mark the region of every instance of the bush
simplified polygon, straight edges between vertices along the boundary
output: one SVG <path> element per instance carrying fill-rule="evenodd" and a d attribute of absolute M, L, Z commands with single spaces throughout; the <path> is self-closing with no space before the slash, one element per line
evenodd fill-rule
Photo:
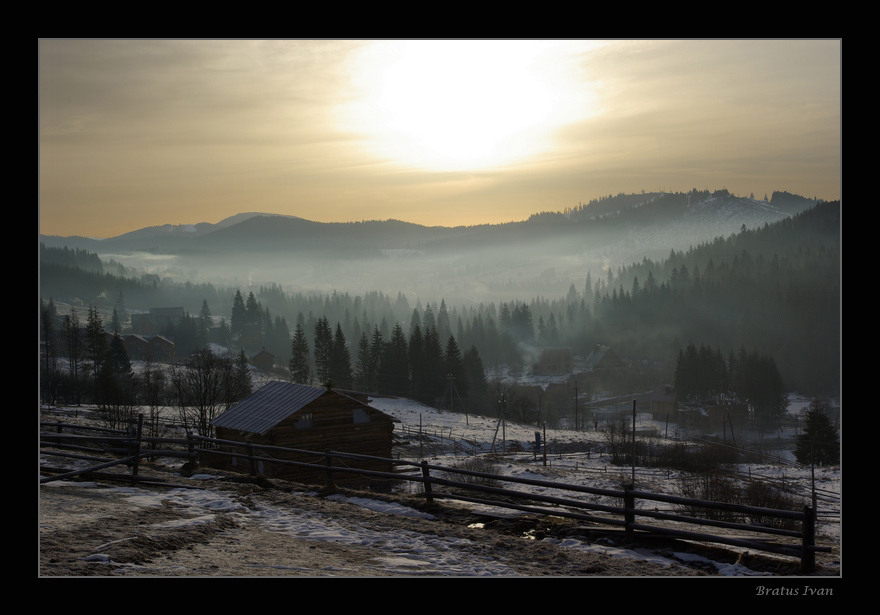
<path fill-rule="evenodd" d="M 690 447 L 682 443 L 678 443 L 660 448 L 656 454 L 654 462 L 656 466 L 691 472 L 708 472 L 716 470 L 727 464 L 737 463 L 739 459 L 739 450 L 721 441 L 711 441 L 702 445 Z"/>
<path fill-rule="evenodd" d="M 741 493 L 734 480 L 729 477 L 713 473 L 700 476 L 690 476 L 682 478 L 680 482 L 680 489 L 683 496 L 694 499 L 726 503 L 741 503 Z M 698 516 L 713 520 L 736 521 L 736 513 L 723 510 L 709 509 L 685 504 L 681 506 L 683 512 L 691 516 Z"/>
<path fill-rule="evenodd" d="M 798 499 L 766 483 L 758 481 L 751 481 L 744 487 L 739 486 L 736 480 L 731 477 L 715 473 L 699 476 L 690 476 L 680 479 L 680 489 L 683 496 L 694 499 L 772 509 L 793 511 L 798 509 Z M 743 520 L 741 514 L 730 511 L 706 509 L 698 506 L 682 505 L 681 511 L 691 516 L 699 516 L 714 520 L 735 521 Z M 751 523 L 770 527 L 786 529 L 798 529 L 798 521 L 757 514 L 746 514 L 746 520 Z"/>
<path fill-rule="evenodd" d="M 750 506 L 783 510 L 797 510 L 799 504 L 798 499 L 766 483 L 758 481 L 750 481 L 744 491 L 744 503 Z M 800 522 L 790 519 L 784 519 L 773 517 L 757 515 L 747 517 L 751 523 L 770 527 L 788 529 L 797 529 Z"/>
<path fill-rule="evenodd" d="M 487 457 L 476 456 L 457 463 L 453 467 L 457 469 L 488 474 L 497 474 L 497 462 Z M 445 479 L 474 484 L 494 484 L 498 482 L 494 479 L 480 476 L 476 476 L 454 472 L 447 472 L 444 477 Z"/>

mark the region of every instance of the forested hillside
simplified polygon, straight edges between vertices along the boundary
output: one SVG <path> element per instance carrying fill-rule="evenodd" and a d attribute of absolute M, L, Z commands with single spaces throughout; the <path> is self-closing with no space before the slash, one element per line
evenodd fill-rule
<path fill-rule="evenodd" d="M 820 204 L 788 220 L 702 245 L 683 253 L 672 252 L 666 260 L 658 263 L 645 260 L 608 276 L 594 296 L 594 316 L 623 355 L 633 356 L 641 353 L 660 358 L 670 342 L 668 333 L 674 333 L 676 346 L 692 342 L 723 350 L 755 349 L 775 357 L 787 386 L 807 393 L 831 393 L 839 390 L 841 305 L 840 268 L 840 202 Z"/>
<path fill-rule="evenodd" d="M 217 287 L 211 284 L 173 283 L 148 275 L 136 279 L 118 265 L 104 266 L 120 275 L 87 271 L 72 259 L 65 264 L 54 250 L 44 251 L 40 266 L 42 296 L 62 303 L 76 297 L 89 304 L 113 305 L 121 295 L 129 310 L 144 311 L 151 307 L 183 306 L 188 316 L 206 312 L 231 323 L 236 294 L 253 299 L 262 323 L 257 341 L 277 354 L 280 365 L 290 360 L 291 338 L 298 325 L 314 345 L 315 326 L 323 319 L 346 340 L 354 365 L 358 343 L 378 332 L 386 342 L 401 334 L 408 345 L 417 325 L 423 334 L 433 324 L 437 329 L 441 346 L 453 335 L 462 353 L 475 347 L 485 367 L 507 366 L 526 371 L 541 347 L 570 346 L 574 354 L 584 356 L 598 343 L 615 348 L 616 354 L 633 366 L 653 366 L 657 378 L 671 382 L 677 355 L 688 344 L 709 347 L 721 353 L 757 352 L 774 358 L 786 387 L 807 394 L 840 395 L 840 203 L 823 203 L 787 220 L 698 245 L 684 252 L 671 251 L 663 261 L 644 260 L 616 270 L 584 271 L 583 284 L 573 284 L 563 297 L 524 297 L 508 301 L 450 305 L 441 297 L 413 298 L 404 287 L 395 295 L 379 291 L 353 295 L 342 289 L 329 293 L 294 293 L 273 284 L 245 288 Z"/>

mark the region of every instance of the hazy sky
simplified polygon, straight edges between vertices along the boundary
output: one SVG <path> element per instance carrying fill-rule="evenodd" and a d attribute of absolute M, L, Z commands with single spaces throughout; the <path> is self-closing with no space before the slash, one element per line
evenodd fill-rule
<path fill-rule="evenodd" d="M 214 222 L 239 212 L 273 212 L 326 222 L 394 218 L 423 224 L 448 226 L 521 220 L 538 211 L 559 211 L 603 195 L 658 190 L 720 189 L 761 198 L 777 189 L 830 200 L 841 197 L 841 40 L 656 40 L 652 41 L 530 40 L 448 41 L 220 40 L 40 40 L 39 45 L 39 109 L 40 233 L 108 237 L 149 225 Z"/>

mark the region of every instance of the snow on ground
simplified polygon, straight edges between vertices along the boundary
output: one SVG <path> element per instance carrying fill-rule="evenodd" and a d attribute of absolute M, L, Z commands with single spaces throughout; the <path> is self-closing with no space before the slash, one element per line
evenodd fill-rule
<path fill-rule="evenodd" d="M 239 517 L 243 524 L 259 523 L 265 531 L 283 533 L 307 542 L 369 547 L 372 553 L 371 568 L 388 574 L 406 576 L 437 576 L 482 577 L 517 576 L 517 572 L 488 552 L 481 556 L 475 556 L 472 541 L 461 536 L 419 532 L 394 528 L 378 529 L 367 525 L 347 523 L 345 519 L 332 519 L 320 514 L 304 514 L 261 503 L 257 510 L 247 509 L 232 496 L 215 490 L 179 489 L 156 491 L 125 487 L 109 487 L 94 483 L 57 481 L 45 484 L 47 488 L 75 486 L 79 489 L 107 490 L 125 498 L 129 504 L 145 507 L 173 506 L 178 509 L 187 509 L 188 518 L 152 525 L 153 530 L 208 524 L 217 512 L 226 512 Z M 655 563 L 665 568 L 681 568 L 681 563 L 646 550 L 642 552 L 601 545 L 590 545 L 574 539 L 552 540 L 565 549 L 578 549 L 622 560 L 638 560 Z M 385 514 L 430 519 L 431 515 L 408 507 L 372 499 L 335 495 L 328 498 Z M 117 567 L 111 557 L 101 552 L 109 545 L 98 546 L 84 561 Z M 757 576 L 761 575 L 744 567 L 735 572 L 736 576 Z M 317 493 L 302 493 L 299 498 L 317 497 Z M 125 566 L 114 569 L 114 574 L 125 574 Z M 200 477 L 209 484 L 212 476 L 205 474 Z"/>
<path fill-rule="evenodd" d="M 531 448 L 535 441 L 535 427 L 508 422 L 502 427 L 496 419 L 437 410 L 409 400 L 377 397 L 370 404 L 402 421 L 394 430 L 401 434 L 421 431 L 431 437 L 421 450 L 411 442 L 406 450 L 416 462 L 419 453 L 432 464 L 450 467 L 467 459 L 461 447 L 484 452 L 510 450 L 513 441 L 519 443 L 520 452 L 493 457 L 493 473 L 613 489 L 632 481 L 631 468 L 612 466 L 600 451 L 604 435 L 598 431 L 546 430 L 546 440 L 551 446 L 567 443 L 592 443 L 592 452 L 549 454 L 546 461 Z M 296 514 L 265 504 L 255 509 L 244 508 L 233 495 L 210 489 L 178 489 L 155 491 L 129 487 L 110 487 L 87 483 L 47 482 L 46 487 L 76 484 L 79 488 L 114 489 L 132 505 L 147 507 L 172 505 L 189 511 L 187 519 L 170 522 L 177 525 L 207 523 L 218 510 L 247 517 L 247 522 L 258 523 L 269 531 L 285 533 L 305 541 L 325 541 L 355 545 L 369 545 L 381 554 L 379 566 L 393 574 L 446 574 L 466 576 L 507 575 L 512 572 L 488 556 L 483 560 L 464 556 L 458 546 L 462 538 L 403 531 L 378 530 L 319 515 Z M 820 544 L 840 539 L 840 467 L 816 469 L 815 483 L 820 494 L 819 525 Z M 811 483 L 811 470 L 788 463 L 741 466 L 740 471 L 749 476 L 784 480 L 809 499 Z M 671 566 L 682 565 L 649 551 L 636 551 L 568 539 L 556 541 L 566 549 L 583 549 L 617 558 L 638 558 Z M 331 498 L 362 508 L 390 515 L 431 518 L 428 514 L 399 504 L 373 499 L 335 495 Z M 674 492 L 677 479 L 676 472 L 636 468 L 635 485 L 642 490 L 666 493 Z M 716 565 L 719 575 L 745 576 L 758 574 L 741 565 Z M 662 427 L 654 424 L 648 413 L 638 416 L 637 428 Z M 509 483 L 508 488 L 551 493 L 553 489 Z M 210 486 L 212 474 L 192 476 Z M 695 555 L 675 554 L 682 561 Z M 564 497 L 596 497 L 569 493 Z M 300 497 L 318 497 L 313 493 L 303 493 Z"/>
<path fill-rule="evenodd" d="M 498 419 L 437 410 L 410 400 L 376 397 L 371 405 L 399 419 L 406 428 L 426 433 L 437 446 L 424 446 L 423 455 L 431 464 L 453 466 L 465 459 L 460 448 L 475 448 L 482 452 L 511 450 L 511 443 L 518 442 L 521 452 L 502 455 L 493 468 L 493 473 L 615 490 L 633 481 L 632 468 L 612 465 L 602 450 L 606 441 L 600 425 L 598 430 L 541 429 L 508 421 L 501 427 Z M 765 463 L 742 463 L 736 469 L 743 478 L 761 479 L 793 490 L 804 503 L 810 503 L 813 489 L 817 492 L 818 533 L 825 540 L 840 541 L 841 466 L 813 469 L 797 464 L 790 449 L 796 432 L 790 430 L 766 436 L 762 441 Z M 668 494 L 677 492 L 682 474 L 672 470 L 636 467 L 633 482 L 639 490 Z M 668 434 L 670 439 L 688 436 L 685 432 L 651 419 L 650 413 L 637 413 L 636 432 L 653 430 L 659 434 Z M 565 444 L 582 444 L 589 452 L 548 453 L 545 466 L 542 455 L 533 450 L 536 430 L 552 451 Z M 794 396 L 789 411 L 796 414 L 810 402 Z M 543 488 L 509 483 L 505 488 L 539 491 Z M 566 492 L 565 498 L 589 497 Z M 502 437 L 503 431 L 506 435 L 506 449 Z M 455 444 L 468 443 L 463 447 Z"/>

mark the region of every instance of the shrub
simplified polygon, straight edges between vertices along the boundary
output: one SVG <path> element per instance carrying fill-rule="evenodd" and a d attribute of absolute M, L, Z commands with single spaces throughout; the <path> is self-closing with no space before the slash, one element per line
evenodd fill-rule
<path fill-rule="evenodd" d="M 766 483 L 758 481 L 750 481 L 744 491 L 744 503 L 750 506 L 783 510 L 797 510 L 799 503 L 795 497 Z M 749 522 L 769 527 L 787 529 L 797 529 L 799 523 L 791 519 L 784 519 L 756 514 L 748 516 Z"/>
<path fill-rule="evenodd" d="M 741 493 L 734 480 L 729 477 L 713 473 L 703 475 L 683 477 L 680 481 L 680 489 L 683 496 L 694 499 L 725 503 L 741 503 Z M 691 516 L 699 516 L 714 520 L 734 521 L 737 515 L 730 511 L 711 509 L 685 504 L 681 506 L 683 512 Z"/>
<path fill-rule="evenodd" d="M 487 457 L 476 456 L 457 463 L 453 467 L 458 469 L 489 474 L 497 474 L 497 462 Z M 454 472 L 446 472 L 445 479 L 474 484 L 494 484 L 498 482 L 494 479 L 481 476 L 476 476 Z"/>
<path fill-rule="evenodd" d="M 678 443 L 660 448 L 655 457 L 655 466 L 691 472 L 708 472 L 716 470 L 727 464 L 739 462 L 739 454 L 738 450 L 720 441 L 711 441 L 698 446 L 688 446 L 682 443 Z"/>

